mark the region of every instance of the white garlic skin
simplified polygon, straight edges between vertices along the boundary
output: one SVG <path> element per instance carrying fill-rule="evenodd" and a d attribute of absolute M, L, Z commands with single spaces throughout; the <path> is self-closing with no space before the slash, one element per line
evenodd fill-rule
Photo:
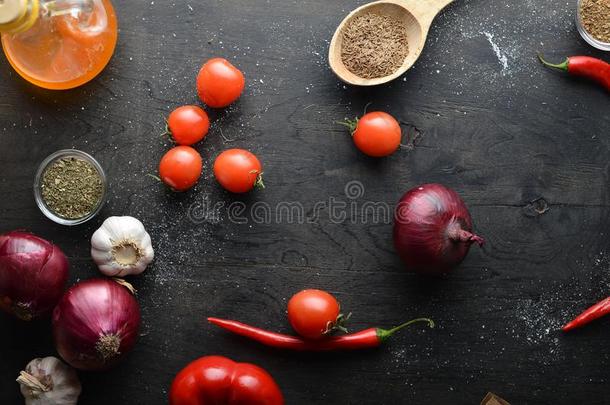
<path fill-rule="evenodd" d="M 152 247 L 151 238 L 140 221 L 135 218 L 128 216 L 114 216 L 106 219 L 102 225 L 93 235 L 91 239 L 91 255 L 98 268 L 104 275 L 114 277 L 121 277 L 131 275 L 136 275 L 142 273 L 154 258 L 154 251 Z M 134 246 L 137 253 L 128 263 L 121 263 L 117 256 L 117 246 L 124 246 L 125 244 L 129 246 L 130 252 Z"/>
<path fill-rule="evenodd" d="M 45 381 L 50 382 L 48 391 L 40 392 L 42 391 L 34 390 L 20 382 L 20 390 L 25 399 L 25 405 L 76 405 L 81 391 L 81 384 L 74 369 L 73 369 L 55 357 L 46 357 L 33 359 L 25 368 L 25 372 L 31 375 L 41 382 Z"/>

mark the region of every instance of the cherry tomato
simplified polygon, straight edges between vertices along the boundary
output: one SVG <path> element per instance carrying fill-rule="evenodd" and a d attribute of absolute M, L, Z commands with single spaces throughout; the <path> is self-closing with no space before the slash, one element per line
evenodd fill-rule
<path fill-rule="evenodd" d="M 160 162 L 159 169 L 161 180 L 167 185 L 176 191 L 186 191 L 196 184 L 201 174 L 202 168 L 202 159 L 200 155 L 196 150 L 189 146 L 177 146 L 168 151 L 163 157 Z"/>
<path fill-rule="evenodd" d="M 256 186 L 264 188 L 264 184 L 262 181 L 262 167 L 260 162 L 256 156 L 247 150 L 239 149 L 230 149 L 221 153 L 215 160 L 213 169 L 215 177 L 221 186 L 227 190 L 234 193 L 244 193 L 250 191 Z"/>
<path fill-rule="evenodd" d="M 320 339 L 329 333 L 337 323 L 340 313 L 340 307 L 336 299 L 330 294 L 324 291 L 313 289 L 308 289 L 295 294 L 290 300 L 288 304 L 288 315 L 289 321 L 295 331 L 304 338 L 311 339 Z"/>
<path fill-rule="evenodd" d="M 239 98 L 245 86 L 245 79 L 243 73 L 225 59 L 221 58 L 214 58 L 207 61 L 202 67 L 197 77 L 197 89 L 199 97 L 204 103 L 213 108 L 220 108 L 228 106 Z"/>
<path fill-rule="evenodd" d="M 210 123 L 207 113 L 198 106 L 186 105 L 177 108 L 170 113 L 167 122 L 167 129 L 175 141 L 179 145 L 192 145 L 202 140 L 207 134 L 209 129 Z"/>
<path fill-rule="evenodd" d="M 252 364 L 244 363 L 237 363 L 227 358 L 219 356 L 206 356 L 192 362 L 179 372 L 172 383 L 169 395 L 169 405 L 284 405 L 284 398 L 279 388 L 271 376 L 263 369 Z"/>
<path fill-rule="evenodd" d="M 353 141 L 359 150 L 369 156 L 374 157 L 384 157 L 392 154 L 399 148 L 401 141 L 401 129 L 399 123 L 390 115 L 384 112 L 371 112 L 366 114 L 356 122 L 348 122 L 347 126 L 352 130 Z"/>

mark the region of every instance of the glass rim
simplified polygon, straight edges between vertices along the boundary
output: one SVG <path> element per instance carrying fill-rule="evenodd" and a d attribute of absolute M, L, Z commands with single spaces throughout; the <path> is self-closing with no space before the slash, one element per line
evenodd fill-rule
<path fill-rule="evenodd" d="M 107 180 L 106 175 L 102 167 L 97 160 L 87 153 L 76 149 L 61 149 L 46 157 L 39 166 L 36 173 L 33 187 L 35 200 L 38 207 L 43 214 L 54 222 L 62 225 L 71 226 L 82 224 L 88 221 L 97 215 L 101 210 L 104 204 L 107 190 Z M 65 157 L 77 157 L 92 164 L 100 176 L 102 185 L 102 193 L 99 201 L 94 209 L 88 214 L 80 218 L 72 219 L 61 217 L 48 207 L 42 196 L 41 186 L 43 174 L 50 165 L 57 160 Z"/>

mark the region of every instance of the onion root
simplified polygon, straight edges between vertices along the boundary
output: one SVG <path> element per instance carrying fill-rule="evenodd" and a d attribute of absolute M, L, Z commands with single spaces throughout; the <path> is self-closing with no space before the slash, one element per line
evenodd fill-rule
<path fill-rule="evenodd" d="M 105 361 L 109 360 L 120 354 L 119 350 L 120 346 L 121 340 L 119 336 L 115 334 L 101 336 L 95 346 L 96 350 L 102 359 Z"/>

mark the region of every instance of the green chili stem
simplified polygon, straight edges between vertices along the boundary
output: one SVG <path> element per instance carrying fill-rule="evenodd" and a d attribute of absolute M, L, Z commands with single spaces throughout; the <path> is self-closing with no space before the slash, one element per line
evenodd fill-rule
<path fill-rule="evenodd" d="M 545 66 L 565 71 L 568 72 L 569 59 L 568 57 L 565 61 L 558 64 L 554 64 L 547 61 L 543 58 L 541 54 L 539 54 L 538 57 L 539 59 Z"/>
<path fill-rule="evenodd" d="M 434 321 L 428 318 L 417 318 L 404 323 L 393 328 L 388 330 L 379 328 L 377 330 L 377 334 L 381 342 L 385 341 L 389 338 L 395 333 L 402 329 L 415 323 L 426 322 L 431 329 L 435 327 Z"/>

